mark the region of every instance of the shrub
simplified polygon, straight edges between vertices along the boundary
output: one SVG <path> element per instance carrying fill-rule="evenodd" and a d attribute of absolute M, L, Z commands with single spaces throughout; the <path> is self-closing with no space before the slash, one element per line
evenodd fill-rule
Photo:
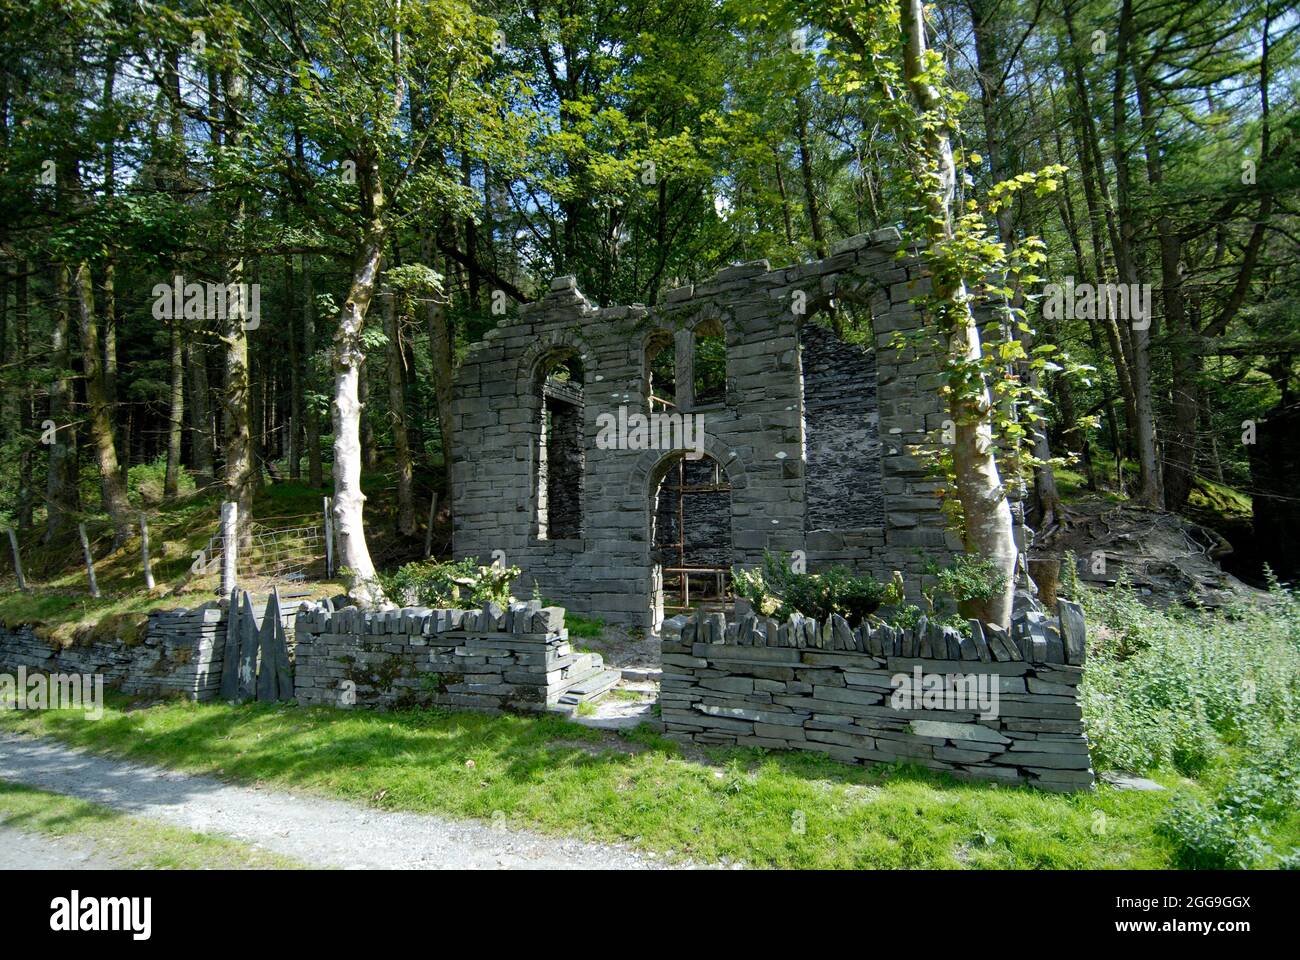
<path fill-rule="evenodd" d="M 1173 801 L 1158 826 L 1158 831 L 1175 845 L 1175 862 L 1180 868 L 1199 870 L 1248 869 L 1258 864 L 1267 851 L 1265 845 L 1250 829 L 1253 819 L 1238 820 L 1191 797 L 1180 797 Z"/>
<path fill-rule="evenodd" d="M 940 568 L 931 561 L 927 566 L 927 572 L 937 577 L 937 592 L 951 597 L 961 610 L 968 602 L 988 600 L 1002 592 L 1006 585 L 1006 575 L 995 562 L 979 555 L 969 554 L 959 554 L 948 566 Z M 930 593 L 926 598 L 932 610 L 934 606 L 934 594 Z"/>
<path fill-rule="evenodd" d="M 856 575 L 842 565 L 833 566 L 819 574 L 794 571 L 789 554 L 773 554 L 765 550 L 762 566 L 751 570 L 732 568 L 734 588 L 737 594 L 750 602 L 758 614 L 783 620 L 796 613 L 823 621 L 832 614 L 838 614 L 854 625 L 861 623 L 885 601 L 897 602 L 895 587 L 889 584 L 882 584 L 869 575 Z"/>
<path fill-rule="evenodd" d="M 1195 774 L 1230 742 L 1273 743 L 1300 703 L 1300 606 L 1292 595 L 1277 587 L 1267 600 L 1222 613 L 1172 608 L 1164 612 L 1143 607 L 1122 580 L 1112 590 L 1083 592 L 1090 633 L 1089 661 L 1081 686 L 1087 731 L 1098 767 L 1143 771 L 1168 765 Z"/>
<path fill-rule="evenodd" d="M 161 455 L 150 462 L 132 466 L 128 468 L 127 484 L 129 497 L 138 505 L 153 505 L 161 503 L 164 499 L 166 467 L 166 455 Z M 194 492 L 196 488 L 192 476 L 186 471 L 181 469 L 177 478 L 178 484 L 178 494 L 183 497 Z"/>
<path fill-rule="evenodd" d="M 489 601 L 505 606 L 514 599 L 510 592 L 510 584 L 521 574 L 519 567 L 476 566 L 471 558 L 452 562 L 415 562 L 406 564 L 391 574 L 378 574 L 377 578 L 386 596 L 394 602 L 406 606 L 448 607 L 465 606 L 480 607 Z"/>

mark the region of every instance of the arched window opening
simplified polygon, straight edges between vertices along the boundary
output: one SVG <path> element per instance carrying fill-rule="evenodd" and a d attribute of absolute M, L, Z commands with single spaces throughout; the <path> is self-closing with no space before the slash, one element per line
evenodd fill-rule
<path fill-rule="evenodd" d="M 699 406 L 723 403 L 726 398 L 727 361 L 725 330 L 718 319 L 710 319 L 696 326 L 694 330 L 694 347 L 692 364 L 694 405 Z"/>
<path fill-rule="evenodd" d="M 538 539 L 547 540 L 575 539 L 581 536 L 585 459 L 583 372 L 581 362 L 575 354 L 563 354 L 544 360 L 538 372 L 539 406 L 539 430 L 535 477 L 535 526 Z"/>
<path fill-rule="evenodd" d="M 658 331 L 647 340 L 645 360 L 647 402 L 651 413 L 673 409 L 677 403 L 676 348 L 673 335 L 666 331 Z"/>

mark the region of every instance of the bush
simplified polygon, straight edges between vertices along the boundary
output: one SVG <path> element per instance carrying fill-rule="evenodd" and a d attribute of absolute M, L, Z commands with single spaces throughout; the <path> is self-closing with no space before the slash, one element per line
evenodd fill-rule
<path fill-rule="evenodd" d="M 932 562 L 928 563 L 926 571 L 937 578 L 937 590 L 927 594 L 926 599 L 933 612 L 934 608 L 935 593 L 946 595 L 956 601 L 958 608 L 963 610 L 970 601 L 984 601 L 1000 594 L 1006 587 L 1006 575 L 995 562 L 979 555 L 969 554 L 959 554 L 948 566 L 940 568 Z"/>
<path fill-rule="evenodd" d="M 386 596 L 394 602 L 404 606 L 449 607 L 480 607 L 490 602 L 504 606 L 514 600 L 509 585 L 521 574 L 519 567 L 477 566 L 471 558 L 453 562 L 415 562 L 406 564 L 391 574 L 378 574 L 377 578 Z"/>
<path fill-rule="evenodd" d="M 137 505 L 155 505 L 161 503 L 164 499 L 166 468 L 166 455 L 161 455 L 148 463 L 129 466 L 127 483 L 129 498 Z M 193 477 L 183 468 L 178 475 L 178 495 L 183 497 L 194 492 L 196 488 Z"/>
<path fill-rule="evenodd" d="M 858 625 L 886 601 L 897 602 L 895 587 L 889 584 L 882 584 L 869 575 L 856 575 L 842 565 L 833 566 L 819 574 L 794 571 L 790 554 L 773 554 L 765 550 L 762 566 L 751 571 L 733 567 L 732 574 L 735 592 L 749 602 L 758 614 L 784 620 L 796 613 L 822 621 L 836 613 L 853 625 Z"/>
<path fill-rule="evenodd" d="M 1123 580 L 1111 590 L 1081 594 L 1089 621 L 1090 646 L 1088 666 L 1081 685 L 1087 731 L 1098 768 L 1143 771 L 1171 765 L 1189 775 L 1201 770 L 1230 743 L 1272 743 L 1300 705 L 1300 605 L 1291 594 L 1277 587 L 1266 601 L 1221 613 L 1173 608 L 1164 612 L 1143 607 Z"/>
<path fill-rule="evenodd" d="M 1266 851 L 1265 844 L 1248 829 L 1253 822 L 1250 818 L 1240 820 L 1189 797 L 1180 797 L 1173 802 L 1158 826 L 1158 832 L 1173 842 L 1175 849 L 1175 861 L 1180 868 L 1198 870 L 1248 869 L 1259 864 Z"/>

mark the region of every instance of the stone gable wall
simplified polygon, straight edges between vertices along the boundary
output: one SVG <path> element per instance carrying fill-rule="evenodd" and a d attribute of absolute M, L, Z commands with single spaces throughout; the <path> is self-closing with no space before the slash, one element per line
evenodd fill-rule
<path fill-rule="evenodd" d="M 454 555 L 490 562 L 496 550 L 522 569 L 520 593 L 534 589 L 580 613 L 637 626 L 653 626 L 651 514 L 654 489 L 678 454 L 661 450 L 598 449 L 596 441 L 601 413 L 648 412 L 646 346 L 707 322 L 720 321 L 728 341 L 726 401 L 692 408 L 705 417 L 705 452 L 721 463 L 731 487 L 731 540 L 734 563 L 758 564 L 764 551 L 806 551 L 811 570 L 838 561 L 885 578 L 897 568 L 916 590 L 927 558 L 942 562 L 959 546 L 945 530 L 933 481 L 907 450 L 943 424 L 937 360 L 892 347 L 894 332 L 916 329 L 922 321 L 910 300 L 926 291 L 921 264 L 916 258 L 897 259 L 898 233 L 888 230 L 847 239 L 822 261 L 774 270 L 765 260 L 726 268 L 709 281 L 669 292 L 658 306 L 596 307 L 577 289 L 572 277 L 556 279 L 547 297 L 503 321 L 471 350 L 457 373 L 453 419 Z M 827 410 L 805 410 L 800 358 L 800 327 L 833 296 L 849 297 L 871 309 L 874 336 L 879 490 L 845 486 L 845 495 L 872 501 L 863 512 L 874 524 L 818 530 L 809 525 L 806 421 Z M 538 540 L 535 524 L 541 392 L 536 376 L 546 359 L 566 353 L 581 363 L 585 454 L 580 536 Z M 831 424 L 835 438 L 820 444 L 832 453 L 842 445 L 845 424 Z M 869 450 L 873 441 L 870 420 L 858 425 Z M 825 473 L 813 480 L 824 501 Z M 855 417 L 841 395 L 837 412 Z"/>

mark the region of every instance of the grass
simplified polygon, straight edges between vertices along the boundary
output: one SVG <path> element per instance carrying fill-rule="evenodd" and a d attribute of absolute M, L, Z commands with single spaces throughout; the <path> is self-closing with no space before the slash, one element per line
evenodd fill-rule
<path fill-rule="evenodd" d="M 41 524 L 22 538 L 22 554 L 30 590 L 20 594 L 13 581 L 8 544 L 0 537 L 0 566 L 7 576 L 0 586 L 0 624 L 30 623 L 60 646 L 96 636 L 124 624 L 130 636 L 130 624 L 140 625 L 148 611 L 197 605 L 216 596 L 219 574 L 191 574 L 195 551 L 206 548 L 210 538 L 217 533 L 221 494 L 211 491 L 186 493 L 165 503 L 138 494 L 154 485 L 152 476 L 132 484 L 132 504 L 148 517 L 151 546 L 151 567 L 158 587 L 150 593 L 142 587 L 141 542 L 137 526 L 126 543 L 114 551 L 106 520 L 92 518 L 88 526 L 101 598 L 90 597 L 81 549 L 74 527 L 52 546 L 41 543 Z M 319 516 L 323 491 L 298 480 L 261 487 L 254 501 L 256 522 L 270 526 L 285 525 Z M 342 580 L 303 583 L 317 597 L 341 591 Z M 95 502 L 97 495 L 90 493 L 87 502 Z M 133 479 L 141 467 L 132 467 Z"/>
<path fill-rule="evenodd" d="M 1094 794 L 1055 795 L 1018 787 L 966 784 L 911 768 L 849 766 L 810 754 L 731 750 L 685 755 L 677 745 L 642 728 L 619 737 L 557 718 L 415 711 L 388 714 L 279 705 L 170 703 L 129 712 L 117 697 L 97 722 L 71 711 L 0 714 L 0 726 L 128 758 L 241 782 L 291 787 L 372 806 L 490 820 L 498 810 L 514 825 L 602 841 L 624 841 L 674 857 L 784 868 L 1156 868 L 1172 866 L 1175 846 L 1156 832 L 1168 795 L 1119 791 L 1103 786 Z"/>
<path fill-rule="evenodd" d="M 252 848 L 232 840 L 193 832 L 122 814 L 103 806 L 67 796 L 0 781 L 0 825 L 43 836 L 72 840 L 123 868 L 138 869 L 291 869 L 303 866 L 290 858 Z"/>

